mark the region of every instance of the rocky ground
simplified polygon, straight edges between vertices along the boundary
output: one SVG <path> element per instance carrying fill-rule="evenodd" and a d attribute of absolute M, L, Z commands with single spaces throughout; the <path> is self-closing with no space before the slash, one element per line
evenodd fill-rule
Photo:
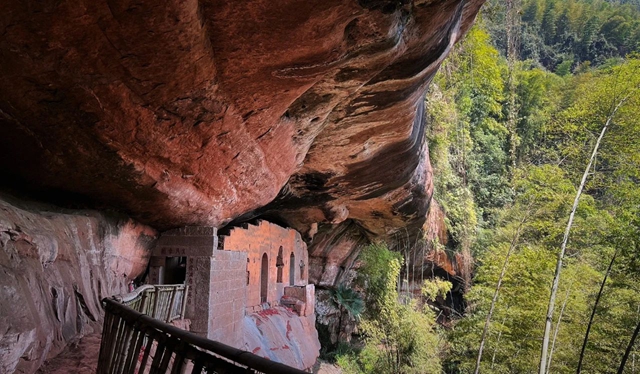
<path fill-rule="evenodd" d="M 45 362 L 41 368 L 36 372 L 40 374 L 95 374 L 97 365 L 100 348 L 100 343 L 101 337 L 99 333 L 94 333 L 85 336 L 77 342 L 66 347 L 59 355 L 52 359 Z"/>

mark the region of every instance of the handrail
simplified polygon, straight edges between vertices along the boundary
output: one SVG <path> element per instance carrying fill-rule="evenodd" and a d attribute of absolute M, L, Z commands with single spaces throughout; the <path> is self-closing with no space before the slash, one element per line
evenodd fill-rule
<path fill-rule="evenodd" d="M 165 322 L 170 322 L 173 320 L 184 317 L 188 290 L 188 286 L 181 284 L 176 284 L 172 285 L 144 285 L 127 294 L 113 296 L 112 298 L 122 304 L 142 313 Z"/>
<path fill-rule="evenodd" d="M 144 292 L 151 290 L 155 290 L 156 286 L 152 285 L 142 285 L 131 292 L 126 294 L 113 296 L 113 300 L 114 299 L 122 303 L 127 304 L 135 300 L 139 297 L 141 297 Z"/>
<path fill-rule="evenodd" d="M 230 373 L 303 374 L 307 372 L 260 357 L 249 352 L 240 350 L 215 341 L 210 340 L 168 324 L 141 311 L 134 310 L 128 303 L 143 308 L 142 300 L 144 295 L 155 294 L 158 287 L 178 289 L 174 286 L 145 286 L 129 294 L 102 300 L 105 307 L 105 319 L 97 374 L 126 373 L 186 373 L 197 374 L 203 372 Z"/>

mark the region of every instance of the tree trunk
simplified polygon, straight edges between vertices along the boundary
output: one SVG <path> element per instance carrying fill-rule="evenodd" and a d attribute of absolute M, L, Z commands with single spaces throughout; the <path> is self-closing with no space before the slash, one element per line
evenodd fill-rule
<path fill-rule="evenodd" d="M 516 93 L 515 70 L 515 66 L 518 59 L 518 34 L 520 27 L 520 9 L 519 0 L 506 0 L 506 8 L 507 60 L 508 67 L 507 94 L 508 99 L 506 107 L 507 111 L 507 118 L 506 127 L 509 133 L 509 157 L 511 166 L 510 171 L 512 176 L 516 167 L 516 153 L 518 142 L 517 129 L 518 109 L 516 103 L 517 91 Z"/>
<path fill-rule="evenodd" d="M 547 365 L 547 374 L 550 374 L 550 369 L 552 358 L 555 348 L 555 344 L 557 340 L 557 337 L 561 323 L 563 314 L 568 301 L 569 295 L 571 290 L 571 286 L 567 290 L 563 304 L 560 312 L 554 333 L 548 360 Z"/>
<path fill-rule="evenodd" d="M 613 109 L 607 119 L 597 140 L 587 166 L 584 171 L 580 185 L 576 195 L 564 234 L 563 240 L 561 245 L 561 249 L 558 254 L 556 267 L 549 301 L 545 324 L 539 370 L 539 374 L 546 374 L 546 365 L 551 326 L 559 282 L 562 268 L 563 260 L 565 254 L 570 232 L 578 205 L 581 194 L 583 190 L 590 170 L 595 158 L 602 139 L 612 120 L 617 111 L 620 107 L 627 99 L 629 95 L 620 100 Z"/>
<path fill-rule="evenodd" d="M 484 326 L 483 332 L 481 338 L 474 374 L 478 374 L 480 370 L 480 364 L 488 330 L 493 312 L 494 312 L 495 306 L 507 267 L 510 256 L 517 245 L 517 244 L 522 227 L 528 215 L 527 211 L 521 221 L 511 242 L 502 267 L 500 276 L 499 276 L 490 307 Z"/>
<path fill-rule="evenodd" d="M 614 254 L 606 271 L 604 278 L 602 282 L 594 304 L 590 318 L 587 327 L 584 339 L 579 358 L 577 369 L 577 374 L 580 374 L 582 366 L 584 355 L 586 348 L 590 331 L 596 312 L 596 310 L 603 292 L 605 285 L 617 255 L 618 251 L 616 250 Z"/>
<path fill-rule="evenodd" d="M 339 309 L 339 318 L 338 323 L 337 340 L 339 344 L 341 340 L 342 323 L 343 315 L 343 308 L 340 304 Z"/>
<path fill-rule="evenodd" d="M 630 353 L 633 348 L 636 339 L 640 331 L 640 324 L 639 322 L 634 332 L 628 345 L 624 355 L 620 366 L 617 373 L 619 374 L 623 374 L 624 368 L 628 359 Z"/>
<path fill-rule="evenodd" d="M 493 370 L 495 362 L 495 360 L 498 348 L 500 346 L 501 334 L 502 336 L 502 331 L 500 331 L 498 335 L 498 337 L 496 341 L 496 346 L 493 353 L 491 363 L 491 370 Z M 506 315 L 503 319 L 502 323 L 503 327 L 506 321 Z"/>

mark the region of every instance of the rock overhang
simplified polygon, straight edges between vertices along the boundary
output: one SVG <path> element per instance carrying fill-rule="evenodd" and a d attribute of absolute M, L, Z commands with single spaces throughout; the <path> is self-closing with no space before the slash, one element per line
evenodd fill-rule
<path fill-rule="evenodd" d="M 321 222 L 336 224 L 350 218 L 373 236 L 385 235 L 403 227 L 419 228 L 424 221 L 432 193 L 432 173 L 424 140 L 425 125 L 423 94 L 443 58 L 470 25 L 483 1 L 283 1 L 169 1 L 160 6 L 155 1 L 85 1 L 79 2 L 43 2 L 36 5 L 13 1 L 2 4 L 0 48 L 0 123 L 4 131 L 0 141 L 0 166 L 10 187 L 29 190 L 36 196 L 69 200 L 86 197 L 89 205 L 120 208 L 139 220 L 161 229 L 189 225 L 208 225 L 220 227 L 234 219 L 265 214 L 277 216 L 302 232 Z"/>

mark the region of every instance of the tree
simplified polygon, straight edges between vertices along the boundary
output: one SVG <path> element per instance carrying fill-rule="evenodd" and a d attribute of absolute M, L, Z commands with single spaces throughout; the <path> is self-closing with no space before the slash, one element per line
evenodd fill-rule
<path fill-rule="evenodd" d="M 440 358 L 440 345 L 435 323 L 435 315 L 427 308 L 422 308 L 413 300 L 400 301 L 397 286 L 402 260 L 398 253 L 391 252 L 385 245 L 375 244 L 363 249 L 360 259 L 362 263 L 357 281 L 365 289 L 366 311 L 359 326 L 364 336 L 365 346 L 356 358 L 357 368 L 349 366 L 345 369 L 367 373 L 392 373 L 396 374 L 425 373 L 440 373 L 441 369 Z"/>
<path fill-rule="evenodd" d="M 619 374 L 623 374 L 624 369 L 630 353 L 633 348 L 636 339 L 640 332 L 640 322 L 639 322 L 634 331 L 627 347 L 624 354 L 619 368 L 617 373 Z"/>
<path fill-rule="evenodd" d="M 342 284 L 340 284 L 332 293 L 332 298 L 338 307 L 340 314 L 338 324 L 338 332 L 342 331 L 342 322 L 344 313 L 346 312 L 348 316 L 356 321 L 358 321 L 364 309 L 364 302 L 361 296 L 354 290 Z"/>
<path fill-rule="evenodd" d="M 557 292 L 564 258 L 569 237 L 580 198 L 593 163 L 596 157 L 601 141 L 617 112 L 635 90 L 634 89 L 627 93 L 614 103 L 592 151 L 591 156 L 583 174 L 578 190 L 577 190 L 573 205 L 565 231 L 560 250 L 558 254 L 557 262 L 549 300 L 549 304 L 546 319 L 542 345 L 542 352 L 540 360 L 539 373 L 546 374 L 546 369 L 549 339 Z"/>
<path fill-rule="evenodd" d="M 484 326 L 482 334 L 474 373 L 478 374 L 480 370 L 480 365 L 485 341 L 493 313 L 498 297 L 499 293 L 506 271 L 509 259 L 512 252 L 516 248 L 522 227 L 526 220 L 528 213 L 525 213 L 513 237 L 506 255 L 496 286 L 491 303 Z"/>
<path fill-rule="evenodd" d="M 552 279 L 555 253 L 554 249 L 562 238 L 562 230 L 556 223 L 570 208 L 569 198 L 575 194 L 575 189 L 561 169 L 556 166 L 545 165 L 518 170 L 514 179 L 516 198 L 513 204 L 502 210 L 496 228 L 477 245 L 487 249 L 478 253 L 477 262 L 478 266 L 474 284 L 467 295 L 468 307 L 465 318 L 455 323 L 449 339 L 452 349 L 448 363 L 449 370 L 464 373 L 474 373 L 477 361 L 478 346 L 504 262 L 524 215 L 528 217 L 521 226 L 517 249 L 512 251 L 486 335 L 484 351 L 491 351 L 495 356 L 495 360 L 481 360 L 480 372 L 499 373 L 528 372 L 537 365 L 537 353 L 540 348 L 540 340 L 534 338 L 543 334 L 544 322 L 540 317 L 544 315 L 549 293 L 548 285 Z M 566 263 L 565 276 L 560 286 L 562 293 L 570 288 L 574 289 L 567 301 L 562 320 L 562 329 L 557 329 L 556 369 L 572 363 L 568 357 L 576 357 L 578 343 L 576 338 L 582 330 L 588 314 L 587 298 L 582 296 L 597 284 L 599 273 L 587 263 L 592 257 L 576 256 L 578 252 L 571 248 L 572 258 Z M 602 231 L 607 229 L 606 215 L 595 208 L 593 199 L 586 197 L 581 201 L 576 218 L 575 229 L 580 237 L 573 244 L 578 248 L 592 248 L 595 253 L 602 251 L 597 244 Z M 567 371 L 553 369 L 554 373 Z"/>
<path fill-rule="evenodd" d="M 577 369 L 577 374 L 581 373 L 583 359 L 587 344 L 589 335 L 598 306 L 600 300 L 607 280 L 609 276 L 617 255 L 618 254 L 617 249 L 609 264 L 597 295 L 594 304 L 591 315 L 588 322 L 583 344 L 580 353 Z"/>

